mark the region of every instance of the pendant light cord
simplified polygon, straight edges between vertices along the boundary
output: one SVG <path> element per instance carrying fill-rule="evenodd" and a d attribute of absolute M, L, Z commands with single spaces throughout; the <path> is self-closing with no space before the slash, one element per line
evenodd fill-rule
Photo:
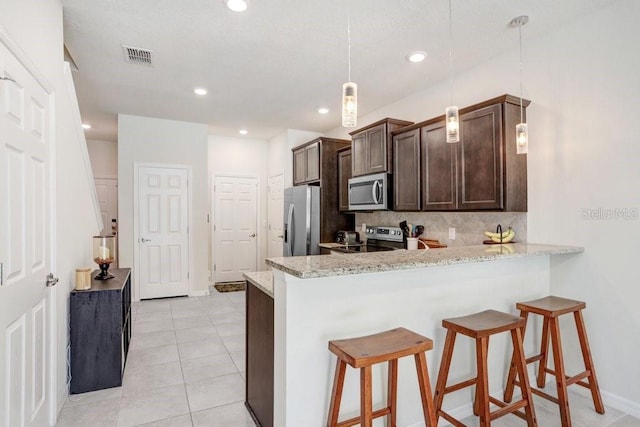
<path fill-rule="evenodd" d="M 347 24 L 348 46 L 348 81 L 351 82 L 351 40 L 350 19 L 350 0 L 347 0 Z"/>
<path fill-rule="evenodd" d="M 520 117 L 520 123 L 523 123 L 523 71 L 522 48 L 522 28 L 523 24 L 519 26 L 519 56 L 520 78 Z"/>
<path fill-rule="evenodd" d="M 452 29 L 452 0 L 449 0 L 449 51 L 450 73 L 450 96 L 451 100 L 450 105 L 453 105 L 453 63 L 452 46 L 453 42 Z"/>

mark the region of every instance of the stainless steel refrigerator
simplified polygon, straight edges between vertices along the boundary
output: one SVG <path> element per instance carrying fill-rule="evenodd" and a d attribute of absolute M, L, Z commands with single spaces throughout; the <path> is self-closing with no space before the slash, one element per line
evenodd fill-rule
<path fill-rule="evenodd" d="M 283 256 L 293 256 L 316 255 L 320 254 L 319 244 L 320 232 L 320 188 L 316 186 L 295 186 L 284 190 L 284 231 Z"/>

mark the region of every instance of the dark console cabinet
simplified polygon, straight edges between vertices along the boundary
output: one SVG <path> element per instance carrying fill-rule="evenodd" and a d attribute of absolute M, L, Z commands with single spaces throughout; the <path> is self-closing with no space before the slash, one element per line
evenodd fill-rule
<path fill-rule="evenodd" d="M 131 273 L 129 268 L 108 270 L 115 277 L 108 280 L 92 280 L 90 290 L 72 291 L 70 295 L 70 366 L 71 374 L 70 393 L 74 394 L 114 387 L 121 386 L 123 374 L 131 336 Z M 92 277 L 96 276 L 97 272 L 92 273 Z"/>

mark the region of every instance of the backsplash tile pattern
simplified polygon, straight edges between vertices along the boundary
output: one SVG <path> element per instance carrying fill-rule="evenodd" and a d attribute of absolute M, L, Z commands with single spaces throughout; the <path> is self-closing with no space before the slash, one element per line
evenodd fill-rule
<path fill-rule="evenodd" d="M 509 227 L 513 228 L 516 234 L 514 241 L 521 242 L 526 242 L 527 228 L 527 212 L 409 212 L 380 211 L 367 213 L 356 213 L 356 228 L 359 232 L 362 224 L 381 226 L 396 226 L 405 219 L 408 223 L 415 225 L 422 224 L 425 228 L 424 237 L 433 238 L 452 247 L 477 245 L 482 243 L 486 238 L 483 231 L 495 231 L 499 223 L 505 231 Z M 456 228 L 456 239 L 450 241 L 448 232 L 449 228 Z"/>

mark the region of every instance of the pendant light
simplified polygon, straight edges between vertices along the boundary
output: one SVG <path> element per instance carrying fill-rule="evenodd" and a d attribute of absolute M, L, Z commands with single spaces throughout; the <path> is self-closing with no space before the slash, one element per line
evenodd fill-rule
<path fill-rule="evenodd" d="M 458 107 L 453 105 L 453 74 L 452 35 L 452 5 L 451 0 L 449 0 L 449 45 L 450 79 L 450 97 L 451 105 L 447 107 L 445 111 L 446 129 L 446 143 L 458 143 L 460 138 L 459 133 L 459 116 Z"/>
<path fill-rule="evenodd" d="M 520 79 L 520 123 L 516 125 L 516 149 L 517 154 L 528 154 L 528 127 L 524 120 L 523 105 L 523 71 L 522 48 L 522 27 L 528 23 L 529 17 L 525 15 L 513 19 L 510 24 L 513 27 L 518 27 L 519 31 L 519 57 Z"/>
<path fill-rule="evenodd" d="M 347 0 L 347 25 L 348 47 L 348 82 L 343 84 L 342 109 L 342 127 L 355 127 L 357 124 L 357 84 L 351 81 L 351 43 L 350 20 L 350 13 L 349 0 Z"/>

